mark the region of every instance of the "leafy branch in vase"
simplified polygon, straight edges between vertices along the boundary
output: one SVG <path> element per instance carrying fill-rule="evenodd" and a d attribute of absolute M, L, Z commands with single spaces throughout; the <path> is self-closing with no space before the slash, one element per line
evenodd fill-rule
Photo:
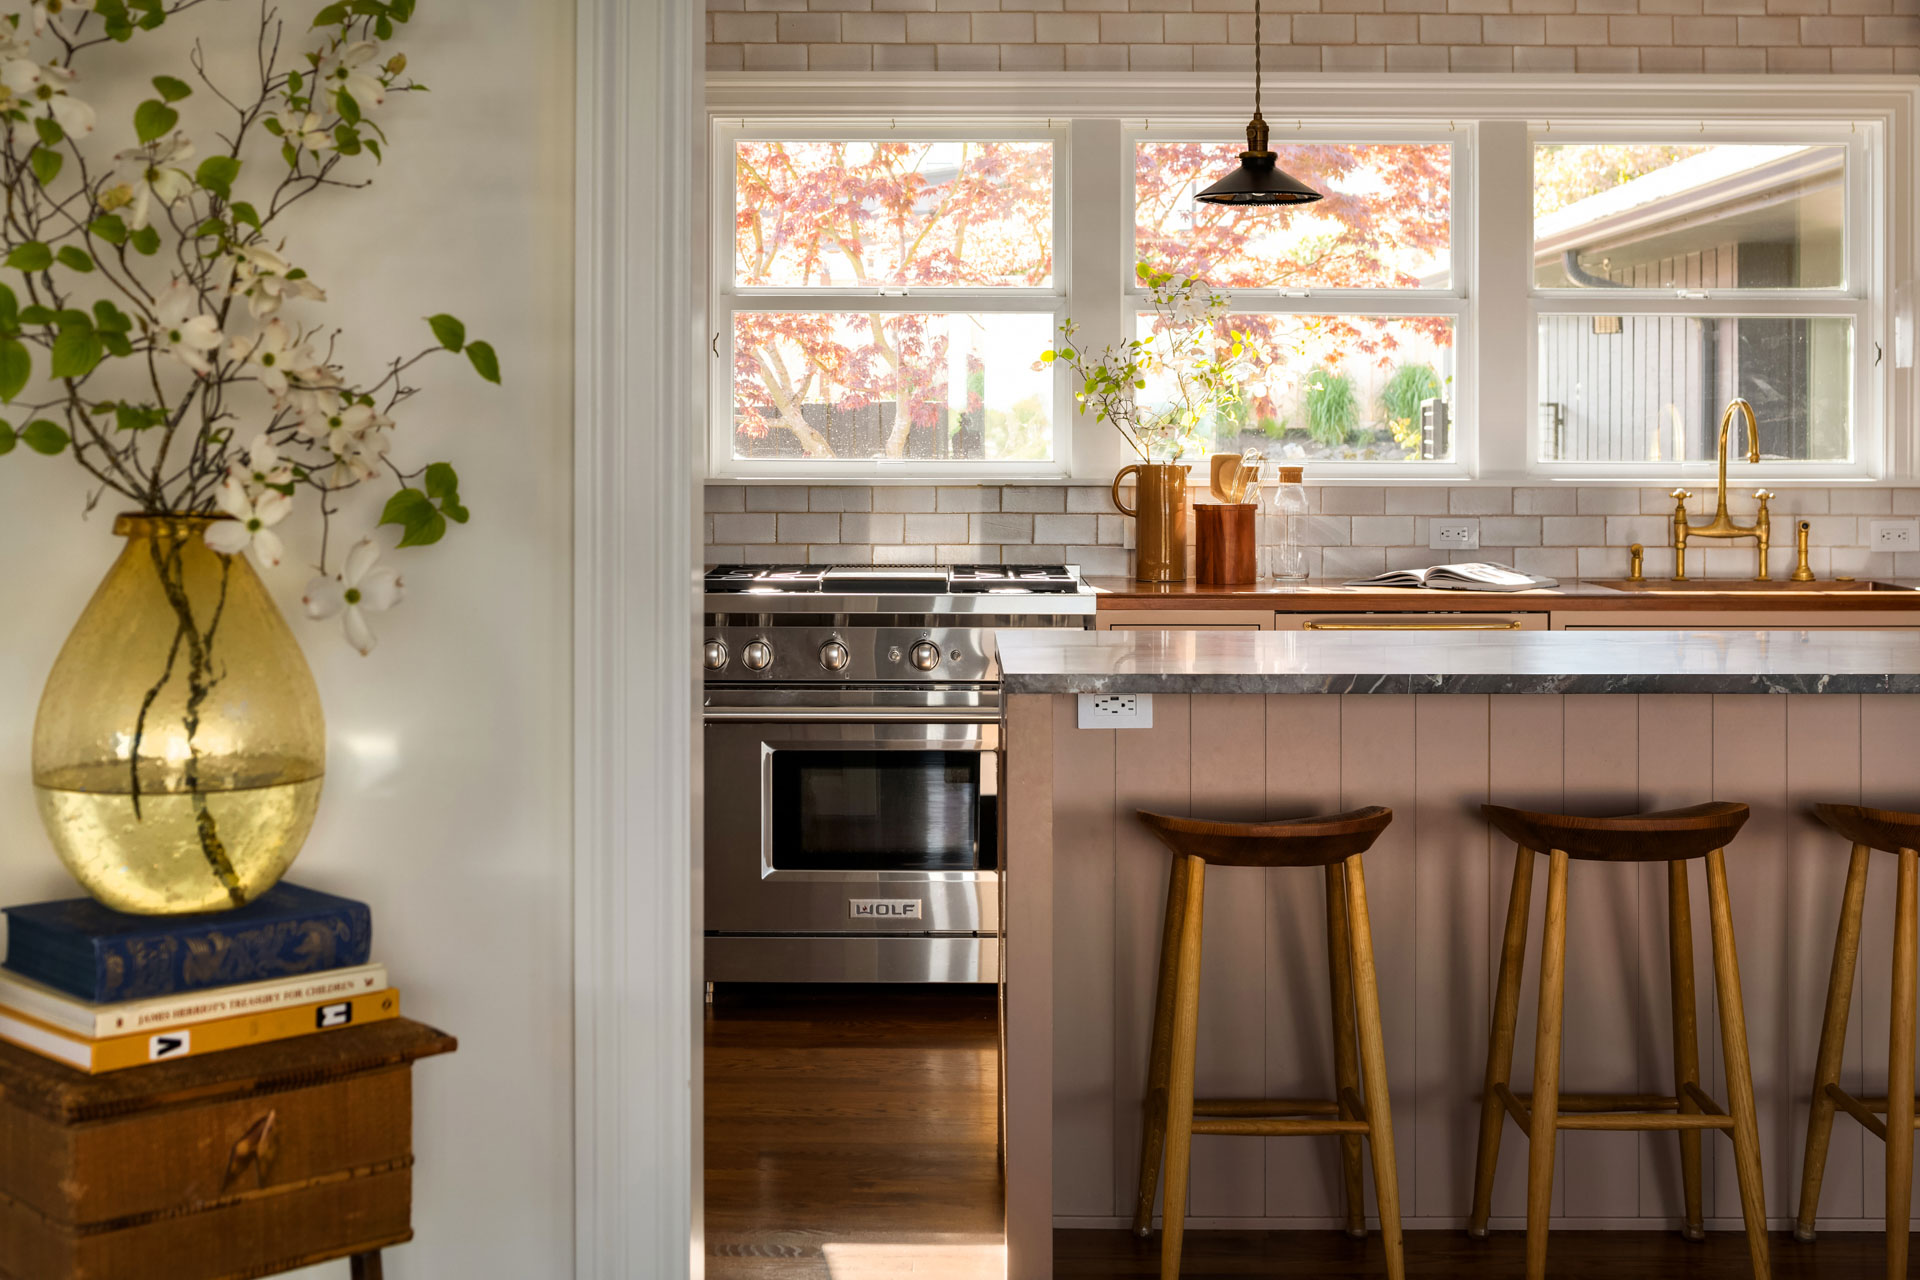
<path fill-rule="evenodd" d="M 38 0 L 29 12 L 0 19 L 0 181 L 7 202 L 0 220 L 0 263 L 15 273 L 0 285 L 0 400 L 12 407 L 0 422 L 0 456 L 17 449 L 73 459 L 91 481 L 89 508 L 111 492 L 145 515 L 213 518 L 202 535 L 213 550 L 277 567 L 286 553 L 276 528 L 301 500 L 318 502 L 322 544 L 304 600 L 310 616 L 342 618 L 347 639 L 364 654 L 376 643 L 365 616 L 397 604 L 403 584 L 368 534 L 332 561 L 333 524 L 343 493 L 371 483 L 393 487 L 378 523 L 400 527 L 399 547 L 431 545 L 469 518 L 454 466 L 441 460 L 409 470 L 391 456 L 396 411 L 418 392 L 409 376 L 425 359 L 462 352 L 481 379 L 500 382 L 497 354 L 451 314 L 430 316 L 431 345 L 385 359 L 376 376 L 353 377 L 334 356 L 340 331 L 300 317 L 327 298 L 287 244 L 289 211 L 322 190 L 364 188 L 366 167 L 383 161 L 387 135 L 375 118 L 391 95 L 424 91 L 387 43 L 413 15 L 416 0 L 344 0 L 321 7 L 304 34 L 292 38 L 270 0 L 258 7 L 251 72 L 243 89 L 218 84 L 197 41 L 180 76 L 157 74 L 120 140 L 131 143 L 107 157 L 96 112 L 79 94 L 83 65 L 203 4 L 206 0 Z M 169 591 L 195 664 L 207 641 L 177 580 Z M 195 137 L 182 128 L 181 111 L 191 100 L 216 121 Z"/>

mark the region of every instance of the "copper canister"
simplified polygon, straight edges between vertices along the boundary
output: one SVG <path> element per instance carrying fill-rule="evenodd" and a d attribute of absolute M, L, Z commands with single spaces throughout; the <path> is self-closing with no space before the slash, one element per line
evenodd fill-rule
<path fill-rule="evenodd" d="M 1256 505 L 1248 503 L 1236 504 L 1196 504 L 1193 509 L 1197 538 L 1196 561 L 1196 580 L 1201 586 L 1237 586 L 1253 584 L 1257 579 L 1256 530 Z"/>

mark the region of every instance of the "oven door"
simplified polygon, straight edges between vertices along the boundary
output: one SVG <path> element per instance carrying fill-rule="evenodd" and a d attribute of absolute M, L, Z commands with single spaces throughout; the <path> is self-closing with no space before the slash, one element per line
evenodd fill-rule
<path fill-rule="evenodd" d="M 998 928 L 998 818 L 999 724 L 993 720 L 879 718 L 815 720 L 768 710 L 769 719 L 714 719 L 706 725 L 705 928 L 713 933 L 882 935 L 995 933 Z"/>

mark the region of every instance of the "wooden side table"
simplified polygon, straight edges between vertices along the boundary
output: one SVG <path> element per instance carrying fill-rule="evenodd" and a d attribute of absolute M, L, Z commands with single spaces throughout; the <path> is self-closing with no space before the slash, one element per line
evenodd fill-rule
<path fill-rule="evenodd" d="M 415 1021 L 395 1020 L 93 1077 L 0 1042 L 0 1280 L 250 1280 L 350 1256 L 355 1280 L 381 1280 L 380 1250 L 411 1240 L 411 1067 L 415 1059 L 455 1051 L 456 1039 Z"/>

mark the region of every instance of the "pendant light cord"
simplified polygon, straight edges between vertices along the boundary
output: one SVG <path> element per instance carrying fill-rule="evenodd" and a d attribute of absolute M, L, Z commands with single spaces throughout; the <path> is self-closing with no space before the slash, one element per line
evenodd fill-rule
<path fill-rule="evenodd" d="M 1261 106 L 1261 0 L 1255 0 L 1255 68 L 1256 72 L 1255 89 L 1255 116 L 1259 117 Z"/>

